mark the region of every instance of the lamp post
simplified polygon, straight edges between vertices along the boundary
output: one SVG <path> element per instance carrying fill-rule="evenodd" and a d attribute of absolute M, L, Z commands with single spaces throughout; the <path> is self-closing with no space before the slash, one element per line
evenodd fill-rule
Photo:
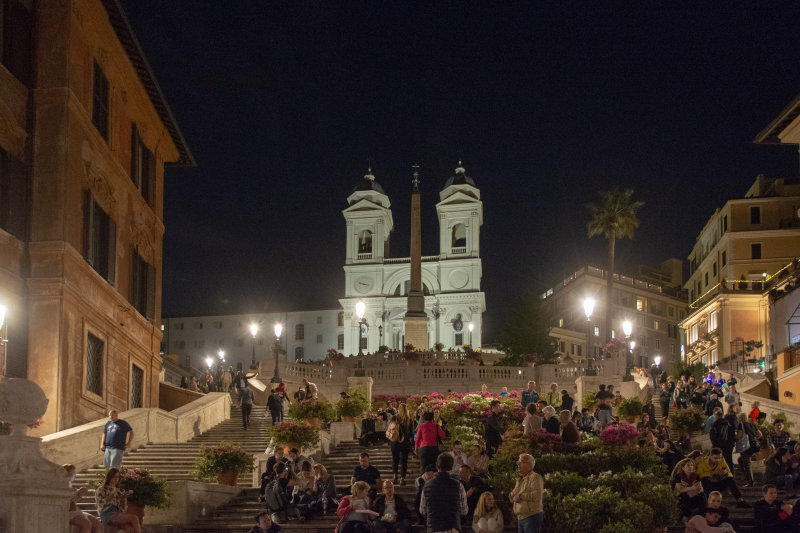
<path fill-rule="evenodd" d="M 257 367 L 255 359 L 255 342 L 257 333 L 259 328 L 257 324 L 250 324 L 250 330 L 252 337 L 252 356 L 251 369 L 256 369 Z"/>
<path fill-rule="evenodd" d="M 209 370 L 212 368 L 213 364 L 214 361 L 212 357 L 208 356 L 205 359 L 205 361 L 207 365 Z"/>
<path fill-rule="evenodd" d="M 469 340 L 470 348 L 474 350 L 474 348 L 472 345 L 473 342 L 472 335 L 474 329 L 474 325 L 473 323 L 469 323 L 468 327 L 469 333 Z"/>
<path fill-rule="evenodd" d="M 590 353 L 591 347 L 591 321 L 590 321 L 595 302 L 593 298 L 587 296 L 583 301 L 584 312 L 587 320 L 586 324 L 586 351 L 587 365 L 586 374 L 591 376 L 596 375 L 596 371 L 593 365 L 593 361 L 594 355 Z"/>
<path fill-rule="evenodd" d="M 625 320 L 622 325 L 626 341 L 626 353 L 625 368 L 625 372 L 623 376 L 623 381 L 633 381 L 630 370 L 631 364 L 631 356 L 629 340 L 632 333 L 632 324 L 630 320 Z"/>
<path fill-rule="evenodd" d="M 279 375 L 279 361 L 280 341 L 280 337 L 283 329 L 281 323 L 276 323 L 274 326 L 275 342 L 273 347 L 274 357 L 274 375 L 271 381 L 273 383 L 279 383 L 282 381 Z"/>
<path fill-rule="evenodd" d="M 635 354 L 635 350 L 636 342 L 632 340 L 631 342 L 630 340 L 630 349 L 632 361 L 635 361 L 636 359 Z"/>
<path fill-rule="evenodd" d="M 381 325 L 378 326 L 379 336 L 379 352 L 382 346 L 383 346 L 382 339 L 383 326 Z"/>
<path fill-rule="evenodd" d="M 366 308 L 364 302 L 360 300 L 356 303 L 355 308 L 356 314 L 358 318 L 358 329 L 359 333 L 358 340 L 358 359 L 356 376 L 363 375 L 363 356 L 362 341 L 363 329 L 366 325 L 366 321 L 364 317 Z"/>

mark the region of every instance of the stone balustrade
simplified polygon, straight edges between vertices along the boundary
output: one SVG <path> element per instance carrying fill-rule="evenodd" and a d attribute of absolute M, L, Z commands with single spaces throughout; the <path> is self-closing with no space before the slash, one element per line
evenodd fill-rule
<path fill-rule="evenodd" d="M 118 413 L 120 418 L 126 420 L 135 431 L 131 447 L 136 448 L 149 443 L 170 443 L 185 442 L 222 422 L 230 417 L 230 395 L 226 393 L 210 393 L 189 404 L 169 412 L 156 408 L 138 408 Z M 44 456 L 55 464 L 73 463 L 79 471 L 93 465 L 102 463 L 104 454 L 100 450 L 100 438 L 107 419 L 101 419 L 79 426 L 44 436 L 40 447 Z"/>

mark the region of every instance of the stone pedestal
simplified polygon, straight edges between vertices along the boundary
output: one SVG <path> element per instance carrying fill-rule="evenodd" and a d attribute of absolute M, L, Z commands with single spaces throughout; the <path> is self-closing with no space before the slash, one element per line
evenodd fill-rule
<path fill-rule="evenodd" d="M 69 506 L 71 495 L 66 474 L 60 466 L 46 460 L 40 451 L 41 439 L 27 436 L 27 426 L 34 423 L 45 413 L 48 402 L 42 390 L 33 382 L 22 379 L 5 379 L 0 382 L 0 419 L 11 425 L 10 435 L 0 435 L 0 531 L 11 533 L 22 533 L 34 531 L 52 531 L 69 532 Z"/>
<path fill-rule="evenodd" d="M 424 316 L 405 316 L 403 320 L 405 332 L 405 344 L 411 344 L 417 350 L 426 350 L 428 347 L 428 318 Z"/>
<path fill-rule="evenodd" d="M 347 377 L 347 384 L 348 388 L 353 387 L 361 388 L 365 392 L 367 399 L 371 400 L 372 396 L 373 378 L 365 376 L 358 376 L 354 377 Z"/>

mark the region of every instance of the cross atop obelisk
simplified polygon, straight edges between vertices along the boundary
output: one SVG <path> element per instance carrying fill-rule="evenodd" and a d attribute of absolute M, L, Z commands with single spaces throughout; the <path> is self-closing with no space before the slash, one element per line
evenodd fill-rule
<path fill-rule="evenodd" d="M 419 165 L 412 165 L 413 172 L 411 204 L 411 231 L 410 254 L 410 287 L 407 302 L 407 312 L 404 318 L 405 334 L 405 343 L 413 345 L 415 349 L 424 350 L 428 348 L 428 320 L 425 310 L 425 304 L 421 274 L 421 214 L 419 184 Z"/>

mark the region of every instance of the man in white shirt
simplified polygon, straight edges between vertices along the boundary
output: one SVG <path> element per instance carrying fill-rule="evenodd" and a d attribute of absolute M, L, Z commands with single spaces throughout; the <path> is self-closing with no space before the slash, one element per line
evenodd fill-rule
<path fill-rule="evenodd" d="M 467 458 L 466 454 L 462 450 L 462 443 L 456 439 L 453 444 L 453 450 L 447 453 L 452 456 L 454 460 L 454 464 L 452 469 L 450 472 L 451 476 L 458 477 L 460 467 L 467 464 Z"/>

